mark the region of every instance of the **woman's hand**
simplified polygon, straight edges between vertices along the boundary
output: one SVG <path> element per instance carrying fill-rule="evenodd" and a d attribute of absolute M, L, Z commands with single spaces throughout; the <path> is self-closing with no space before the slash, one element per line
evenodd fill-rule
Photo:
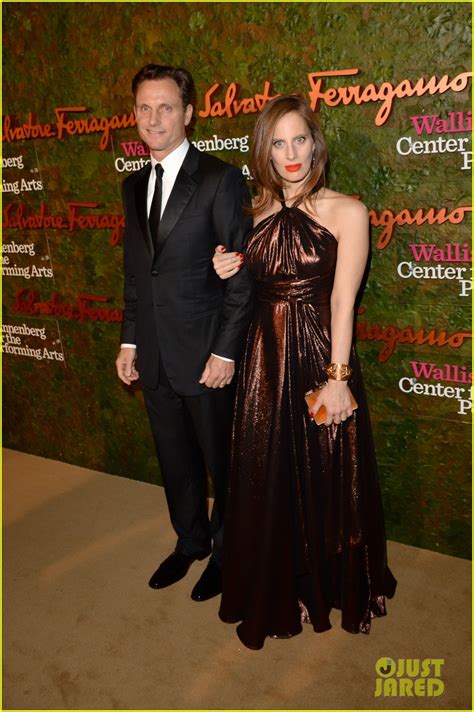
<path fill-rule="evenodd" d="M 227 253 L 226 248 L 222 245 L 216 246 L 216 249 L 213 258 L 213 266 L 218 276 L 222 279 L 228 279 L 237 273 L 243 264 L 244 258 L 243 254 L 238 252 L 231 252 Z"/>
<path fill-rule="evenodd" d="M 333 423 L 338 424 L 344 421 L 353 414 L 353 410 L 351 404 L 350 392 L 346 381 L 338 381 L 329 379 L 327 384 L 321 390 L 313 406 L 313 413 L 316 413 L 323 404 L 325 406 L 327 415 L 324 425 L 328 426 Z"/>

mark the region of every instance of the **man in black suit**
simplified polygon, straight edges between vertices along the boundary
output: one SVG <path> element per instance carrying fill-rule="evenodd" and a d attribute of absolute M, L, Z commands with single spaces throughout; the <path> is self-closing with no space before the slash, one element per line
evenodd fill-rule
<path fill-rule="evenodd" d="M 134 77 L 132 84 L 138 133 L 150 149 L 151 163 L 125 179 L 122 187 L 125 218 L 124 253 L 124 311 L 121 335 L 121 347 L 116 363 L 119 378 L 127 385 L 140 379 L 165 488 L 171 522 L 178 537 L 176 548 L 151 577 L 149 586 L 163 589 L 184 577 L 193 561 L 211 556 L 206 569 L 190 595 L 195 600 L 206 600 L 221 592 L 221 564 L 224 505 L 232 414 L 234 362 L 240 355 L 251 316 L 251 280 L 244 269 L 230 281 L 222 282 L 215 273 L 211 262 L 216 245 L 223 244 L 229 250 L 243 251 L 252 222 L 241 209 L 250 202 L 245 181 L 239 169 L 193 148 L 185 134 L 193 115 L 194 83 L 187 70 L 152 64 L 144 66 Z M 206 487 L 207 471 L 212 477 L 215 502 L 210 521 L 208 516 Z"/>

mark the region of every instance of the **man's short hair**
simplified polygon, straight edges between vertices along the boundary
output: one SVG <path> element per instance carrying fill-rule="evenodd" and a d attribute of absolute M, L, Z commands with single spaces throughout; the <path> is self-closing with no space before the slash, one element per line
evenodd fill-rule
<path fill-rule="evenodd" d="M 132 81 L 132 92 L 135 101 L 138 88 L 143 81 L 148 80 L 158 80 L 168 78 L 174 80 L 178 86 L 183 104 L 184 110 L 190 104 L 194 106 L 196 101 L 196 96 L 194 82 L 191 74 L 186 69 L 165 65 L 151 64 L 147 64 L 140 69 L 134 77 Z"/>

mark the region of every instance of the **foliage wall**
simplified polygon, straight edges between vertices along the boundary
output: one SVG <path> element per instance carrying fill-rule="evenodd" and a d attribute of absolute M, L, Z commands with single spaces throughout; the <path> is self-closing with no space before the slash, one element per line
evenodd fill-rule
<path fill-rule="evenodd" d="M 197 84 L 199 116 L 192 141 L 247 171 L 248 143 L 261 96 L 310 91 L 328 142 L 331 159 L 329 186 L 362 199 L 371 211 L 372 260 L 358 322 L 358 345 L 370 401 L 389 538 L 459 556 L 469 556 L 470 282 L 470 255 L 465 252 L 470 233 L 470 150 L 469 127 L 470 3 L 15 3 L 3 2 L 3 262 L 4 444 L 11 448 L 149 482 L 160 482 L 140 390 L 123 388 L 115 374 L 122 292 L 121 180 L 148 159 L 136 142 L 130 93 L 131 76 L 146 62 L 172 63 L 190 68 Z M 329 93 L 316 102 L 317 72 L 326 74 L 321 90 Z M 348 102 L 340 101 L 339 88 L 360 85 L 359 94 L 344 93 Z M 394 95 L 390 106 L 381 93 L 389 82 Z"/>

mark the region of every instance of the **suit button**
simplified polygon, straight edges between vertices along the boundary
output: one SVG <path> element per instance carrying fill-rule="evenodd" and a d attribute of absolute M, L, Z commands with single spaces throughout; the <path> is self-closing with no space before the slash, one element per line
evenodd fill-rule
<path fill-rule="evenodd" d="M 158 270 L 152 270 L 151 272 L 152 276 L 158 276 Z"/>

